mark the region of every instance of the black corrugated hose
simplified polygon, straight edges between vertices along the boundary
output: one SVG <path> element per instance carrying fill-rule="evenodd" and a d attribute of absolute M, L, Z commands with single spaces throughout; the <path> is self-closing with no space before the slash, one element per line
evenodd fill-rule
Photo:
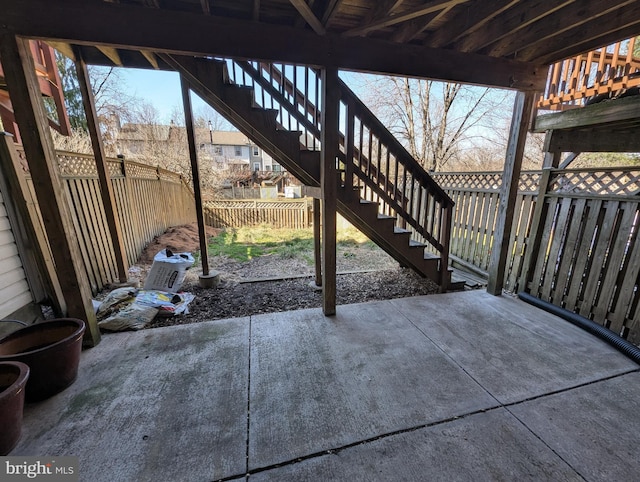
<path fill-rule="evenodd" d="M 610 330 L 586 318 L 562 308 L 542 300 L 524 292 L 520 292 L 518 295 L 520 299 L 530 304 L 562 318 L 594 335 L 614 347 L 618 350 L 640 365 L 640 348 L 626 340 Z"/>

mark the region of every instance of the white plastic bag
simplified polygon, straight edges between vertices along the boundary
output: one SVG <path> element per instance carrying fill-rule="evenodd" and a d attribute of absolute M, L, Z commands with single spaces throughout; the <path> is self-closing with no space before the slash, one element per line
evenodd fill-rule
<path fill-rule="evenodd" d="M 144 286 L 144 290 L 155 290 L 175 293 L 179 291 L 185 278 L 187 269 L 193 265 L 194 259 L 190 253 L 173 253 L 168 249 L 163 249 L 154 256 L 154 260 L 150 271 L 145 281 Z"/>

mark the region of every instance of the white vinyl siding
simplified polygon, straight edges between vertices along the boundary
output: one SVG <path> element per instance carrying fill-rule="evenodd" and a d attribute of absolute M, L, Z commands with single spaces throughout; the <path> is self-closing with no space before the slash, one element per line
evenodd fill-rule
<path fill-rule="evenodd" d="M 0 194 L 0 318 L 4 318 L 33 301 L 19 255 L 14 235 L 13 235 L 1 193 Z"/>

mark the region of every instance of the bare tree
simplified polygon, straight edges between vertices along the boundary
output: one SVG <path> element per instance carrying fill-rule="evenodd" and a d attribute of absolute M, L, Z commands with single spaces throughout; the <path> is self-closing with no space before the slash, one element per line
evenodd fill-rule
<path fill-rule="evenodd" d="M 405 145 L 411 154 L 428 170 L 441 170 L 445 167 L 451 168 L 463 151 L 495 137 L 492 130 L 510 115 L 510 106 L 507 100 L 510 96 L 504 91 L 469 86 L 461 84 L 395 77 L 363 76 L 362 86 L 359 90 L 364 91 L 365 102 L 372 106 L 372 110 Z"/>

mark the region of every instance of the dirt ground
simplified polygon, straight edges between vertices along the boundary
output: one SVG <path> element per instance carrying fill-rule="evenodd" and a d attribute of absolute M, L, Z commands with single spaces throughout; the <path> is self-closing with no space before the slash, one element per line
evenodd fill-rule
<path fill-rule="evenodd" d="M 274 312 L 321 306 L 322 292 L 314 286 L 314 266 L 296 258 L 284 258 L 277 255 L 268 255 L 255 258 L 243 263 L 223 256 L 210 257 L 210 269 L 219 272 L 221 281 L 215 289 L 206 289 L 199 287 L 199 276 L 202 272 L 199 262 L 188 271 L 182 290 L 193 293 L 196 297 L 189 306 L 189 313 L 169 318 L 157 318 L 147 326 L 149 328 Z M 337 254 L 337 304 L 343 304 L 437 293 L 438 285 L 420 277 L 410 270 L 398 267 L 398 263 L 377 247 L 368 243 L 339 248 Z M 175 252 L 196 252 L 199 248 L 197 224 L 193 224 L 173 227 L 154 239 L 142 253 L 136 265 L 130 267 L 130 277 L 142 285 L 156 253 L 166 247 Z M 207 227 L 207 236 L 217 236 L 221 230 Z"/>

